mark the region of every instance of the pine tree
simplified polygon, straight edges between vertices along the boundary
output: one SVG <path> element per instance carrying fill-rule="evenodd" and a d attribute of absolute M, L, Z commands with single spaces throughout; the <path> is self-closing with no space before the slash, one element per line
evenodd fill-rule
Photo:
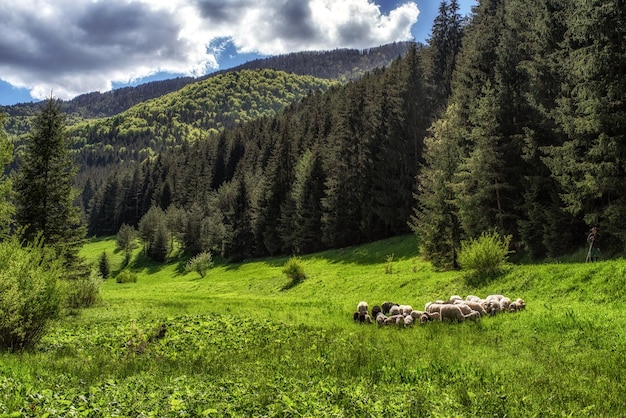
<path fill-rule="evenodd" d="M 21 165 L 18 171 L 15 185 L 17 204 L 16 218 L 19 225 L 24 228 L 23 232 L 25 240 L 32 241 L 40 233 L 46 245 L 54 246 L 58 253 L 64 253 L 69 260 L 75 260 L 86 231 L 80 224 L 80 208 L 74 204 L 77 193 L 73 185 L 76 169 L 70 149 L 70 142 L 65 132 L 66 122 L 59 105 L 54 99 L 50 98 L 44 102 L 41 112 L 33 119 L 31 131 L 25 142 Z"/>
<path fill-rule="evenodd" d="M 624 226 L 624 215 L 626 211 L 626 164 L 626 134 L 624 128 L 626 121 L 626 51 L 623 44 L 626 33 L 626 9 L 622 0 L 601 1 L 573 1 L 567 5 L 569 11 L 566 15 L 567 35 L 564 39 L 561 64 L 562 90 L 554 116 L 567 137 L 563 144 L 552 147 L 549 153 L 548 164 L 554 176 L 560 183 L 565 206 L 572 214 L 583 217 L 588 224 L 599 226 L 605 231 L 605 237 L 614 236 L 626 248 L 626 230 Z"/>
<path fill-rule="evenodd" d="M 4 175 L 0 175 L 0 235 L 8 232 L 16 209 L 11 201 L 12 187 L 12 181 Z M 6 118 L 6 114 L 0 113 L 0 167 L 5 167 L 12 161 L 13 145 L 9 139 L 4 128 Z"/>

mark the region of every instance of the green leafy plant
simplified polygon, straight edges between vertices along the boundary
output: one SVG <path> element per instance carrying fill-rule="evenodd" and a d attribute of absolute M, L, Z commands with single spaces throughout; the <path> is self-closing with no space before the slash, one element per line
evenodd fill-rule
<path fill-rule="evenodd" d="M 282 271 L 291 281 L 283 288 L 286 290 L 291 288 L 299 284 L 306 279 L 306 275 L 300 259 L 299 257 L 291 257 L 285 264 Z"/>
<path fill-rule="evenodd" d="M 501 236 L 497 231 L 491 232 L 483 232 L 479 238 L 461 242 L 461 248 L 458 255 L 458 262 L 462 269 L 466 271 L 466 279 L 471 284 L 476 285 L 486 280 L 493 279 L 503 272 L 507 265 L 507 260 L 510 253 L 509 246 L 512 237 L 510 235 L 506 236 Z"/>
<path fill-rule="evenodd" d="M 137 281 L 137 274 L 129 271 L 121 271 L 116 277 L 116 283 L 136 283 Z"/>
<path fill-rule="evenodd" d="M 385 273 L 387 274 L 391 274 L 393 273 L 393 269 L 394 253 L 387 255 L 386 258 Z"/>
<path fill-rule="evenodd" d="M 69 308 L 74 309 L 84 308 L 92 306 L 100 299 L 100 288 L 102 284 L 102 280 L 97 272 L 92 272 L 89 276 L 71 279 L 66 282 L 67 288 L 67 298 L 66 303 Z"/>
<path fill-rule="evenodd" d="M 43 247 L 41 237 L 36 238 L 34 242 L 23 247 L 16 236 L 11 236 L 0 242 L 0 320 L 0 348 L 12 351 L 17 351 L 33 347 L 43 336 L 49 321 L 57 316 L 61 306 L 62 294 L 58 278 L 62 277 L 63 270 L 60 262 L 51 249 Z"/>
<path fill-rule="evenodd" d="M 199 254 L 188 260 L 188 261 L 185 267 L 185 272 L 189 272 L 194 271 L 198 273 L 202 279 L 204 278 L 208 270 L 212 268 L 214 264 L 212 259 L 212 255 L 210 251 L 206 251 Z"/>

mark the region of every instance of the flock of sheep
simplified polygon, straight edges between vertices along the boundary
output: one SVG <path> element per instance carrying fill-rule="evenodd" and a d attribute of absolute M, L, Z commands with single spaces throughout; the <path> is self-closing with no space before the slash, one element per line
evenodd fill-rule
<path fill-rule="evenodd" d="M 453 295 L 446 301 L 440 300 L 426 303 L 423 311 L 415 310 L 409 305 L 402 305 L 391 302 L 385 302 L 380 305 L 373 306 L 370 313 L 368 303 L 364 301 L 359 302 L 353 316 L 354 322 L 365 323 L 371 323 L 376 322 L 379 326 L 388 325 L 411 326 L 416 322 L 423 324 L 432 321 L 446 321 L 461 322 L 467 320 L 475 321 L 486 315 L 495 315 L 501 312 L 514 312 L 525 309 L 526 305 L 525 301 L 519 298 L 514 301 L 503 295 L 490 295 L 483 299 L 473 295 L 469 295 L 464 299 L 457 295 Z"/>

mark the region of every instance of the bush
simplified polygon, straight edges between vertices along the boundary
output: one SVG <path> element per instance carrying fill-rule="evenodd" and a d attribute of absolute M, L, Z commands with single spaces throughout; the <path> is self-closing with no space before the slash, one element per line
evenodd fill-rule
<path fill-rule="evenodd" d="M 38 240 L 24 247 L 14 235 L 0 242 L 0 318 L 0 348 L 12 351 L 27 349 L 33 347 L 44 335 L 48 322 L 57 316 L 61 308 L 62 294 L 59 284 L 59 279 L 63 274 L 63 269 L 60 260 L 56 258 L 52 251 L 43 247 Z"/>
<path fill-rule="evenodd" d="M 214 263 L 213 264 L 212 256 L 211 252 L 207 251 L 208 252 L 203 252 L 190 259 L 187 263 L 185 267 L 185 272 L 189 272 L 194 271 L 198 273 L 202 278 L 204 278 L 208 270 L 213 267 Z"/>
<path fill-rule="evenodd" d="M 127 271 L 122 271 L 117 275 L 116 280 L 117 283 L 136 283 L 137 281 L 137 274 Z"/>
<path fill-rule="evenodd" d="M 298 257 L 291 257 L 285 264 L 282 271 L 291 281 L 283 289 L 288 289 L 293 287 L 297 285 L 303 281 L 306 277 L 301 261 Z"/>
<path fill-rule="evenodd" d="M 510 253 L 509 248 L 511 235 L 503 237 L 498 233 L 494 231 L 489 233 L 483 232 L 478 239 L 473 239 L 461 242 L 461 249 L 458 255 L 458 262 L 462 269 L 467 271 L 466 279 L 473 285 L 479 284 L 484 281 L 497 277 L 505 268 L 508 265 L 507 260 Z"/>
<path fill-rule="evenodd" d="M 102 283 L 102 280 L 96 272 L 92 272 L 88 277 L 68 280 L 68 285 L 67 306 L 72 309 L 86 308 L 94 305 L 100 298 L 100 287 Z"/>

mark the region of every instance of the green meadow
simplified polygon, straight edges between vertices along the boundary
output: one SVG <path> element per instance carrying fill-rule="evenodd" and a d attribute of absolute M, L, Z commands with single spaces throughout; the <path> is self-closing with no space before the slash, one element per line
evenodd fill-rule
<path fill-rule="evenodd" d="M 0 354 L 0 416 L 31 417 L 230 417 L 369 417 L 478 417 L 623 416 L 626 412 L 626 318 L 624 307 L 626 284 L 626 260 L 620 259 L 584 264 L 584 254 L 567 261 L 513 265 L 503 276 L 477 287 L 468 287 L 460 272 L 437 272 L 417 256 L 414 236 L 404 236 L 366 245 L 310 255 L 300 258 L 307 278 L 293 287 L 281 270 L 288 258 L 252 260 L 235 265 L 217 262 L 204 278 L 184 271 L 184 260 L 175 259 L 166 265 L 151 264 L 137 251 L 128 269 L 137 274 L 137 283 L 116 283 L 123 255 L 115 250 L 115 239 L 94 240 L 83 249 L 83 256 L 95 262 L 104 250 L 111 260 L 113 275 L 102 284 L 100 301 L 94 307 L 63 316 L 54 322 L 35 350 L 16 354 Z M 527 300 L 526 310 L 462 323 L 430 323 L 407 328 L 361 325 L 351 318 L 359 300 L 368 301 L 370 308 L 388 300 L 422 309 L 425 303 L 455 295 L 486 295 L 494 293 Z"/>

